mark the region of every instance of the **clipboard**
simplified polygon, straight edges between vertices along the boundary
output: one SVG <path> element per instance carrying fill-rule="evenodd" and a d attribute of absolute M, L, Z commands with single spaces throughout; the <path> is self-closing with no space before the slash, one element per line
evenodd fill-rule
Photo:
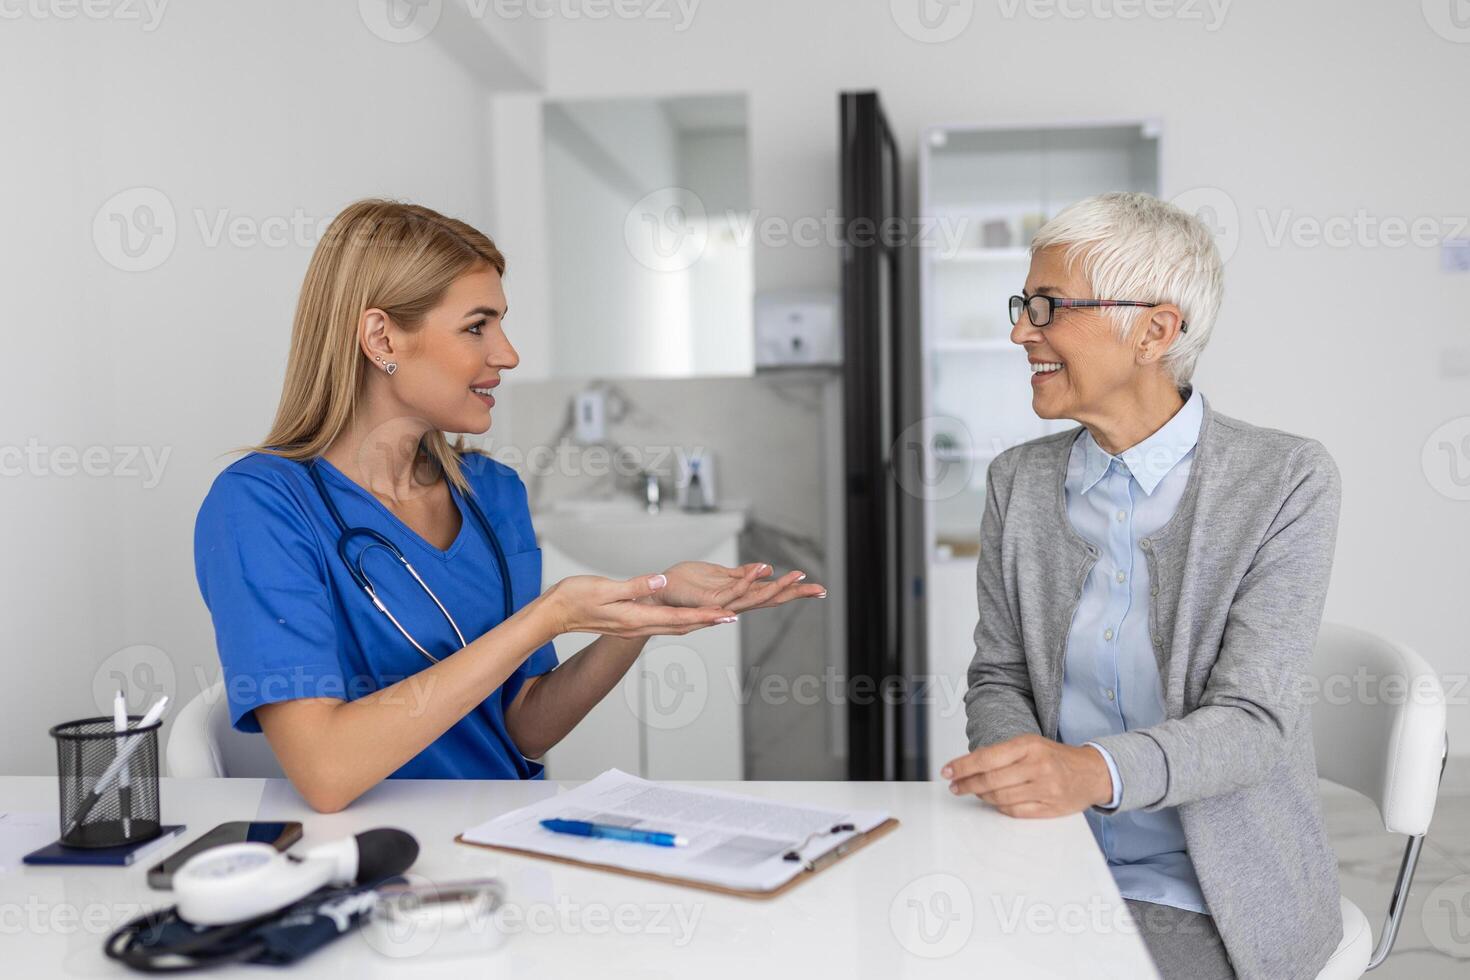
<path fill-rule="evenodd" d="M 806 866 L 791 879 L 774 889 L 765 891 L 742 889 L 691 879 L 627 869 L 601 863 L 545 854 L 527 849 L 478 843 L 465 840 L 462 834 L 455 836 L 454 841 L 461 845 L 508 853 L 579 867 L 602 871 L 736 897 L 768 900 L 781 895 L 872 842 L 890 833 L 900 825 L 896 818 L 890 817 L 871 830 L 846 839 L 830 849 L 806 861 Z"/>

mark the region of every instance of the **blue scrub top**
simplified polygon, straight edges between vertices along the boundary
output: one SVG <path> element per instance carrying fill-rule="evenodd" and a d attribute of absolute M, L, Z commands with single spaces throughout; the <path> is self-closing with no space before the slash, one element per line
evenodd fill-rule
<path fill-rule="evenodd" d="M 304 463 L 253 452 L 219 474 L 198 513 L 195 530 L 196 578 L 213 619 L 233 727 L 241 732 L 260 732 L 253 710 L 260 705 L 313 696 L 353 700 L 398 682 L 431 666 L 356 585 L 337 553 L 338 530 Z M 452 615 L 469 643 L 503 620 L 503 594 L 497 562 L 481 526 L 457 490 L 452 493 L 462 518 L 459 534 L 446 551 L 431 546 L 373 496 L 323 459 L 319 461 L 324 483 L 348 527 L 368 527 L 384 535 L 399 548 Z M 558 663 L 549 643 L 530 655 L 502 686 L 389 778 L 539 778 L 543 767 L 523 757 L 506 731 L 504 712 L 527 678 L 547 673 Z M 514 608 L 521 608 L 541 593 L 541 553 L 535 543 L 524 486 L 515 471 L 479 453 L 464 453 L 462 468 L 504 549 L 511 574 Z M 397 560 L 383 548 L 372 548 L 363 559 L 364 570 L 387 607 L 424 648 L 442 660 L 460 649 L 451 626 Z M 410 712 L 421 693 L 409 684 L 403 709 Z M 350 551 L 355 561 L 361 549 L 358 538 Z"/>

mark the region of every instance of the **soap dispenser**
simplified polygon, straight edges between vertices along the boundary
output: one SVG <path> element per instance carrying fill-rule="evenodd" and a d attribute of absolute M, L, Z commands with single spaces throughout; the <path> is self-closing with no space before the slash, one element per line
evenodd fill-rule
<path fill-rule="evenodd" d="M 717 503 L 713 458 L 708 451 L 702 449 L 678 454 L 678 472 L 676 484 L 677 505 L 686 511 L 706 511 L 716 509 Z"/>

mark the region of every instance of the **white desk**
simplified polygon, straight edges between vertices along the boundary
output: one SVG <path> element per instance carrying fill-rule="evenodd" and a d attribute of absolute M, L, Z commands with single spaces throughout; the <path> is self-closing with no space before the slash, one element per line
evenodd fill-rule
<path fill-rule="evenodd" d="M 164 819 L 189 825 L 181 844 L 229 819 L 297 819 L 305 823 L 305 846 L 379 826 L 399 826 L 414 833 L 423 848 L 413 871 L 436 881 L 493 874 L 502 876 L 524 914 L 522 928 L 497 952 L 477 959 L 385 957 L 359 933 L 344 937 L 295 967 L 295 973 L 344 978 L 492 977 L 535 978 L 691 977 L 772 980 L 779 977 L 1087 977 L 1152 978 L 1158 977 L 1082 817 L 1037 822 L 1006 818 L 973 800 L 954 799 L 940 783 L 707 783 L 788 801 L 842 808 L 885 808 L 902 822 L 898 829 L 775 900 L 740 899 L 458 845 L 452 836 L 488 818 L 558 791 L 556 783 L 389 781 L 340 814 L 315 814 L 282 779 L 162 780 Z M 143 863 L 124 869 L 23 867 L 0 875 L 0 927 L 7 975 L 21 977 L 132 975 L 101 955 L 101 942 L 114 926 L 147 906 L 167 904 L 167 894 L 147 888 Z M 54 778 L 2 777 L 0 809 L 53 811 L 58 802 Z M 277 975 L 265 967 L 241 967 L 209 975 L 259 979 Z"/>

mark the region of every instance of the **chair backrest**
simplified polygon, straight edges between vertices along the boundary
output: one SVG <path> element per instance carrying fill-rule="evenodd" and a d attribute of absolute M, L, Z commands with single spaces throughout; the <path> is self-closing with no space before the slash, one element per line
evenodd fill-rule
<path fill-rule="evenodd" d="M 1446 713 L 1444 692 L 1435 671 L 1414 651 L 1376 635 L 1338 623 L 1323 622 L 1315 649 L 1312 670 L 1316 683 L 1310 697 L 1316 758 L 1320 777 L 1362 793 L 1376 804 L 1388 831 L 1416 837 L 1427 832 L 1434 810 L 1445 751 Z"/>
<path fill-rule="evenodd" d="M 199 693 L 174 717 L 166 751 L 169 774 L 173 776 L 201 778 L 218 777 L 280 777 L 284 775 L 264 735 L 256 733 L 241 733 L 234 730 L 230 723 L 228 706 L 221 681 Z"/>

